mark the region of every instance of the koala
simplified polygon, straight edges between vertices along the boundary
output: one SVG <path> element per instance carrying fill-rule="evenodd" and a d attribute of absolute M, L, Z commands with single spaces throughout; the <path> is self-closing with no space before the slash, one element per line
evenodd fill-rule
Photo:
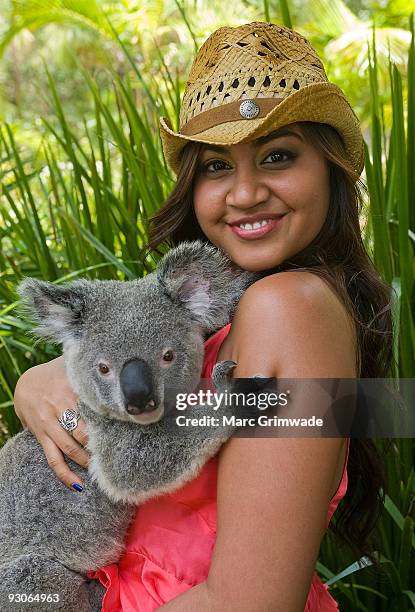
<path fill-rule="evenodd" d="M 48 465 L 41 446 L 29 431 L 25 430 L 10 439 L 0 451 L 0 610 L 18 612 L 32 609 L 71 612 L 99 612 L 105 590 L 96 580 L 87 580 L 87 572 L 117 561 L 122 551 L 126 532 L 137 505 L 152 497 L 173 491 L 197 475 L 201 468 L 231 434 L 231 430 L 197 429 L 174 435 L 168 417 L 170 401 L 168 390 L 193 391 L 199 383 L 204 354 L 204 336 L 229 322 L 244 290 L 258 278 L 256 274 L 237 270 L 221 251 L 200 241 L 182 243 L 163 257 L 156 271 L 141 279 L 130 281 L 79 280 L 61 286 L 26 277 L 17 289 L 37 325 L 34 334 L 62 345 L 66 371 L 73 390 L 79 397 L 78 409 L 87 424 L 90 463 L 87 471 L 66 458 L 70 468 L 81 474 L 86 486 L 81 493 L 70 490 L 61 483 Z M 226 385 L 235 362 L 222 362 L 216 365 L 213 378 L 216 388 Z M 27 601 L 9 600 L 13 594 L 25 594 Z"/>

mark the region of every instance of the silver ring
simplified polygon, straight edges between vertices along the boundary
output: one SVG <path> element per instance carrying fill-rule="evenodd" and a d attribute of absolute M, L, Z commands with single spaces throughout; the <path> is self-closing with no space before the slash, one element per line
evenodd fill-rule
<path fill-rule="evenodd" d="M 80 414 L 76 410 L 70 409 L 66 409 L 61 415 L 58 419 L 58 421 L 62 428 L 69 432 L 71 432 L 77 427 L 79 419 L 81 418 Z"/>

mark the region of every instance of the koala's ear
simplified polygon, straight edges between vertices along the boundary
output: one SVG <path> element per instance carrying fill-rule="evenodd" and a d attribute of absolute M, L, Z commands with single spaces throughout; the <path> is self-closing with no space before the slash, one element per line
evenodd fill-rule
<path fill-rule="evenodd" d="M 46 338 L 58 343 L 63 343 L 74 340 L 79 336 L 86 312 L 86 298 L 88 291 L 88 281 L 80 280 L 64 285 L 59 285 L 27 277 L 17 286 L 17 291 L 22 299 L 20 310 L 32 318 L 37 324 L 33 332 L 38 336 Z"/>
<path fill-rule="evenodd" d="M 257 274 L 240 270 L 235 266 L 223 252 L 207 243 L 198 240 L 191 242 L 183 242 L 166 254 L 160 262 L 157 271 L 157 277 L 165 292 L 175 301 L 181 303 L 195 320 L 199 322 L 205 331 L 212 331 L 228 323 L 239 300 L 244 290 L 258 278 Z"/>

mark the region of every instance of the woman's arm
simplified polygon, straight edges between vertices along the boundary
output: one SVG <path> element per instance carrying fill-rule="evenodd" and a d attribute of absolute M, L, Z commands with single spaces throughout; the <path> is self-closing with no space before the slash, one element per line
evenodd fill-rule
<path fill-rule="evenodd" d="M 14 399 L 15 411 L 24 427 L 30 430 L 42 446 L 49 465 L 55 472 L 59 479 L 71 488 L 74 483 L 83 484 L 79 476 L 70 470 L 64 459 L 63 453 L 79 464 L 87 467 L 89 458 L 88 453 L 81 447 L 87 443 L 86 429 L 83 420 L 78 420 L 78 425 L 71 436 L 59 425 L 58 420 L 64 410 L 68 408 L 74 409 L 78 400 L 78 396 L 74 394 L 69 384 L 66 374 L 63 357 L 59 357 L 49 362 L 32 367 L 19 378 L 15 388 Z"/>
<path fill-rule="evenodd" d="M 181 611 L 219 612 L 224 609 L 241 612 L 303 612 L 323 535 L 329 503 L 336 484 L 336 469 L 342 456 L 344 440 L 339 438 L 233 438 L 221 450 L 218 476 L 218 527 L 217 538 L 208 580 L 160 608 L 165 612 Z M 282 378 L 355 378 L 355 339 L 353 329 L 344 308 L 334 294 L 322 280 L 308 272 L 276 274 L 259 281 L 247 290 L 240 303 L 232 325 L 232 357 L 238 365 L 234 372 L 234 377 L 248 377 L 257 373 Z"/>

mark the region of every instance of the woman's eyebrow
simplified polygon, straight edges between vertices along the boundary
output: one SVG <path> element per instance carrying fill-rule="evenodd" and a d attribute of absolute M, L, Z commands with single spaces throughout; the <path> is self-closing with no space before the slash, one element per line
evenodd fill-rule
<path fill-rule="evenodd" d="M 257 147 L 273 139 L 282 137 L 287 136 L 293 136 L 297 138 L 302 141 L 304 140 L 301 135 L 295 131 L 288 129 L 280 129 L 258 138 L 251 142 L 250 144 L 255 144 Z M 220 153 L 226 152 L 227 147 L 206 143 L 204 144 L 203 151 L 211 150 Z"/>
<path fill-rule="evenodd" d="M 254 142 L 260 145 L 272 139 L 287 136 L 293 136 L 303 141 L 301 134 L 293 130 L 288 129 L 280 129 L 273 132 L 262 137 L 257 138 Z"/>

